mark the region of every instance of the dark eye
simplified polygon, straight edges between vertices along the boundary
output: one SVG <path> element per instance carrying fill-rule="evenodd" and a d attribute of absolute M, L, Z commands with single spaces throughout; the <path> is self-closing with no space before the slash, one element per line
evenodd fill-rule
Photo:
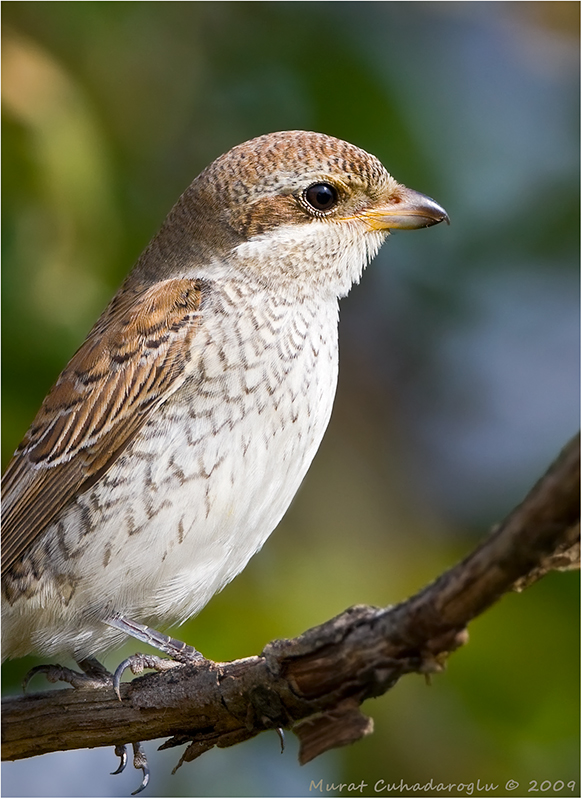
<path fill-rule="evenodd" d="M 338 202 L 338 195 L 335 187 L 327 183 L 316 183 L 306 189 L 304 196 L 307 203 L 316 210 L 321 211 L 328 211 Z"/>

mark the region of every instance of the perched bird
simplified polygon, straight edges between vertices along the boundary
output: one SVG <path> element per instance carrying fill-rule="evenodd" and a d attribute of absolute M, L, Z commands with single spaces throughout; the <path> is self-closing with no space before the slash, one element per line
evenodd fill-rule
<path fill-rule="evenodd" d="M 449 218 L 435 201 L 400 185 L 374 156 L 344 141 L 314 132 L 291 131 L 264 135 L 235 147 L 217 159 L 191 183 L 47 396 L 6 471 L 3 484 L 2 593 L 2 657 L 69 654 L 83 666 L 95 655 L 120 643 L 130 634 L 165 648 L 153 628 L 184 621 L 196 613 L 242 569 L 276 527 L 298 489 L 319 446 L 331 414 L 338 369 L 338 299 L 348 293 L 391 230 L 427 227 Z"/>

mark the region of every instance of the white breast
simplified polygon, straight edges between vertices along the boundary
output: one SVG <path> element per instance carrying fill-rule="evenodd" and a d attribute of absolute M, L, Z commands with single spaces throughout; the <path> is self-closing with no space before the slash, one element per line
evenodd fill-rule
<path fill-rule="evenodd" d="M 61 573 L 57 581 L 46 574 L 42 591 L 11 609 L 9 621 L 26 616 L 27 636 L 44 655 L 69 649 L 77 656 L 93 653 L 121 637 L 102 622 L 112 612 L 153 625 L 176 623 L 198 612 L 218 590 L 239 573 L 280 521 L 302 481 L 320 443 L 330 418 L 337 378 L 337 300 L 285 303 L 260 294 L 246 296 L 241 304 L 240 286 L 232 285 L 217 298 L 194 343 L 193 362 L 198 366 L 190 380 L 155 414 L 105 476 L 63 512 L 46 533 L 53 540 L 51 561 Z M 57 540 L 67 552 L 67 558 L 59 558 Z"/>

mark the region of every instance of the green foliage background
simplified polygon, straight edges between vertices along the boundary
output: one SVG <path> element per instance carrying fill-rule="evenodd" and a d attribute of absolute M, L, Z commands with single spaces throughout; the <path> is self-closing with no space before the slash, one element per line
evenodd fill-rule
<path fill-rule="evenodd" d="M 356 603 L 388 605 L 414 592 L 460 557 L 516 503 L 578 426 L 579 65 L 578 2 L 3 2 L 3 460 L 5 465 L 46 392 L 181 191 L 207 163 L 236 143 L 268 131 L 295 128 L 319 130 L 351 141 L 378 155 L 397 179 L 434 197 L 449 210 L 452 226 L 393 236 L 342 308 L 340 386 L 331 426 L 307 479 L 283 523 L 244 573 L 178 634 L 218 661 L 255 654 L 274 637 L 291 637 Z M 368 783 L 363 795 L 374 795 L 375 782 L 496 784 L 490 795 L 505 795 L 508 779 L 521 783 L 510 795 L 526 795 L 531 780 L 577 781 L 575 789 L 545 790 L 546 795 L 578 795 L 579 705 L 578 576 L 553 575 L 519 596 L 508 596 L 471 626 L 471 641 L 428 686 L 414 675 L 363 709 L 375 718 L 375 734 L 300 769 L 292 734 L 283 757 L 272 735 L 233 749 L 209 754 L 170 777 L 177 752 L 156 754 L 147 743 L 153 774 L 149 796 L 308 796 L 312 779 L 325 785 Z M 98 751 L 51 756 L 4 766 L 4 796 L 124 796 L 137 785 L 135 772 L 112 778 L 113 753 Z M 33 659 L 5 665 L 4 690 L 14 691 Z M 107 657 L 109 667 L 135 648 L 131 645 Z M 469 787 L 439 794 L 468 795 Z"/>

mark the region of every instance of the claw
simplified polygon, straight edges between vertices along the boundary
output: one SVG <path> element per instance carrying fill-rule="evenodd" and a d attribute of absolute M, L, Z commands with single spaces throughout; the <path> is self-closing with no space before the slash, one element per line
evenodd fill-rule
<path fill-rule="evenodd" d="M 142 780 L 139 786 L 131 795 L 136 795 L 145 789 L 149 782 L 150 776 L 150 772 L 145 753 L 142 748 L 140 742 L 132 743 L 134 755 L 133 760 L 134 768 L 142 771 Z M 120 758 L 120 763 L 116 771 L 110 773 L 116 775 L 124 771 L 127 764 L 127 748 L 125 744 L 119 744 L 115 746 L 115 755 Z"/>
<path fill-rule="evenodd" d="M 119 664 L 114 673 L 113 678 L 113 688 L 118 699 L 121 701 L 120 686 L 121 677 L 126 669 L 130 666 L 131 658 L 127 658 Z"/>
<path fill-rule="evenodd" d="M 34 667 L 25 675 L 22 685 L 24 693 L 30 681 L 35 675 L 41 673 L 45 675 L 47 680 L 52 683 L 63 681 L 75 688 L 97 688 L 110 684 L 111 676 L 105 668 L 91 657 L 78 662 L 84 672 L 78 672 L 58 664 L 47 664 Z"/>
<path fill-rule="evenodd" d="M 121 678 L 126 669 L 129 668 L 133 674 L 140 674 L 146 668 L 153 669 L 159 672 L 163 672 L 183 665 L 183 663 L 173 660 L 162 658 L 156 655 L 136 654 L 127 658 L 119 664 L 113 676 L 113 688 L 119 700 L 121 701 L 120 686 Z"/>
<path fill-rule="evenodd" d="M 278 727 L 276 730 L 277 734 L 278 734 L 281 746 L 281 754 L 283 754 L 285 747 L 285 739 L 284 732 L 282 728 Z"/>
<path fill-rule="evenodd" d="M 150 775 L 150 771 L 148 765 L 146 756 L 139 742 L 132 743 L 134 754 L 133 764 L 136 769 L 141 769 L 143 774 L 141 785 L 130 795 L 136 795 L 145 789 L 149 783 Z"/>
<path fill-rule="evenodd" d="M 117 668 L 113 677 L 113 687 L 117 697 L 121 701 L 120 687 L 121 679 L 125 670 L 129 667 L 134 674 L 139 674 L 146 668 L 154 669 L 159 672 L 168 670 L 179 665 L 194 663 L 206 660 L 195 648 L 140 623 L 127 619 L 120 615 L 115 615 L 106 620 L 107 624 L 142 642 L 153 646 L 170 657 L 170 660 L 153 655 L 136 654 L 123 661 Z"/>
<path fill-rule="evenodd" d="M 115 745 L 115 755 L 120 758 L 120 763 L 117 769 L 113 772 L 111 772 L 112 775 L 116 775 L 123 772 L 127 764 L 127 748 L 125 744 Z"/>
<path fill-rule="evenodd" d="M 41 665 L 34 667 L 27 672 L 24 677 L 22 683 L 22 688 L 23 692 L 25 694 L 29 683 L 34 676 L 39 673 L 43 673 L 46 675 L 48 682 L 53 682 L 52 676 L 64 668 L 58 664 L 52 664 L 48 665 Z"/>

